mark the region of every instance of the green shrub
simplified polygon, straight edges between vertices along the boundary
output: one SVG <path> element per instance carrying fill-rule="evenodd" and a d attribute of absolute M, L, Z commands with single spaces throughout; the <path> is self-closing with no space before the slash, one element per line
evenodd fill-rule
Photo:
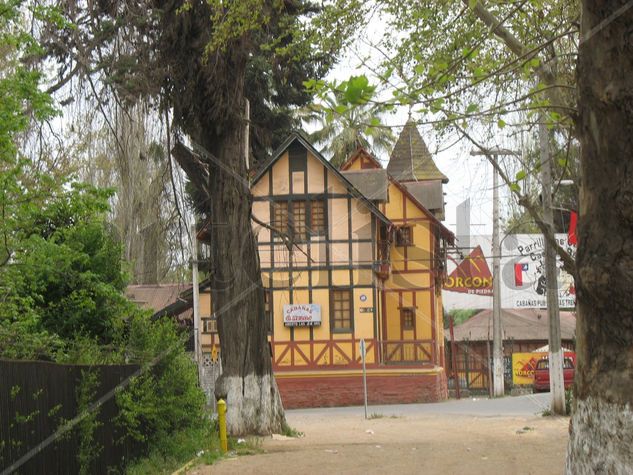
<path fill-rule="evenodd" d="M 143 372 L 133 379 L 127 388 L 116 395 L 119 412 L 116 422 L 124 431 L 125 436 L 146 444 L 152 449 L 166 444 L 173 433 L 189 429 L 202 429 L 209 423 L 204 411 L 205 397 L 198 384 L 198 375 L 196 366 L 184 350 L 184 339 L 173 322 L 166 319 L 152 323 L 146 315 L 134 316 L 130 321 L 124 349 L 128 362 L 142 364 Z"/>

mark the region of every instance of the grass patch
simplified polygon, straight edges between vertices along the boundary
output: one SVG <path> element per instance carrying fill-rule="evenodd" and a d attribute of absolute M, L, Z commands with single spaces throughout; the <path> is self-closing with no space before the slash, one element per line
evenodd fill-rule
<path fill-rule="evenodd" d="M 168 437 L 159 444 L 151 449 L 147 457 L 136 460 L 126 468 L 126 475 L 155 475 L 171 474 L 175 471 L 180 469 L 190 462 L 188 469 L 201 465 L 210 465 L 227 456 L 243 456 L 264 453 L 262 437 L 255 437 L 238 438 L 228 437 L 228 452 L 224 455 L 221 450 L 217 422 L 211 421 L 210 427 L 184 430 Z M 290 429 L 298 437 L 303 433 Z"/>
<path fill-rule="evenodd" d="M 264 452 L 262 445 L 263 443 L 263 437 L 248 437 L 244 439 L 236 439 L 230 438 L 228 442 L 229 442 L 229 453 L 233 453 L 238 456 L 247 455 L 254 455 L 259 454 Z"/>
<path fill-rule="evenodd" d="M 163 438 L 160 443 L 150 449 L 149 453 L 146 457 L 136 460 L 126 468 L 126 473 L 130 475 L 171 474 L 193 459 L 199 458 L 202 463 L 210 464 L 222 457 L 219 447 L 218 434 L 207 427 L 179 431 Z M 202 456 L 198 458 L 198 453 L 204 451 Z"/>
<path fill-rule="evenodd" d="M 548 417 L 553 415 L 552 411 L 549 409 L 544 409 L 541 413 L 542 416 L 544 417 Z"/>
<path fill-rule="evenodd" d="M 371 413 L 368 417 L 368 419 L 372 420 L 375 419 L 380 419 L 386 417 L 382 414 L 378 413 Z"/>
<path fill-rule="evenodd" d="M 286 424 L 282 427 L 282 435 L 289 437 L 297 438 L 305 436 L 304 435 L 304 433 L 297 430 Z"/>

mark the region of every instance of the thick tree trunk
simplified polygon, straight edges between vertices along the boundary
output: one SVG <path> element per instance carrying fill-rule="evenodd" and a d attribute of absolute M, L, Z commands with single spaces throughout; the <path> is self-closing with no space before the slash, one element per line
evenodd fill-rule
<path fill-rule="evenodd" d="M 251 221 L 251 199 L 244 156 L 244 126 L 239 123 L 227 129 L 222 135 L 203 141 L 204 146 L 216 157 L 218 162 L 209 164 L 209 192 L 211 200 L 211 274 L 214 311 L 218 318 L 218 328 L 220 340 L 223 372 L 216 385 L 216 397 L 225 399 L 227 403 L 227 423 L 229 435 L 280 433 L 286 423 L 281 400 L 272 371 L 272 360 L 267 338 L 267 326 L 264 314 L 264 299 L 258 253 Z M 236 100 L 236 109 L 239 108 L 240 95 Z"/>
<path fill-rule="evenodd" d="M 566 470 L 568 474 L 633 473 L 633 305 L 631 297 L 633 286 L 633 43 L 632 35 L 633 9 L 628 8 L 628 0 L 600 1 L 583 0 L 580 53 L 578 66 L 579 110 L 578 132 L 582 147 L 582 177 L 576 287 L 578 302 L 577 344 L 578 364 Z"/>

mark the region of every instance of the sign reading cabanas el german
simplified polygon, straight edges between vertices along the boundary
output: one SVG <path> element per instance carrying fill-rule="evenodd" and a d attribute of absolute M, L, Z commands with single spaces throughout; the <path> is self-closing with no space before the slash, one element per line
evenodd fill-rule
<path fill-rule="evenodd" d="M 288 304 L 283 306 L 283 312 L 284 326 L 288 327 L 303 326 L 321 326 L 321 309 L 319 304 Z"/>

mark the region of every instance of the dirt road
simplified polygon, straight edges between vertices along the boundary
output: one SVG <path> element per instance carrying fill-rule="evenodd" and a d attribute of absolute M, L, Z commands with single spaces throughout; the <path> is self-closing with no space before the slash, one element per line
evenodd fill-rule
<path fill-rule="evenodd" d="M 536 416 L 481 416 L 450 414 L 414 414 L 391 416 L 385 411 L 382 417 L 366 420 L 357 414 L 334 414 L 302 412 L 288 414 L 289 425 L 306 434 L 302 438 L 286 440 L 265 439 L 263 443 L 264 454 L 239 457 L 222 461 L 212 466 L 199 468 L 193 473 L 202 474 L 405 474 L 413 473 L 434 474 L 560 474 L 563 470 L 568 431 L 568 419 Z"/>

